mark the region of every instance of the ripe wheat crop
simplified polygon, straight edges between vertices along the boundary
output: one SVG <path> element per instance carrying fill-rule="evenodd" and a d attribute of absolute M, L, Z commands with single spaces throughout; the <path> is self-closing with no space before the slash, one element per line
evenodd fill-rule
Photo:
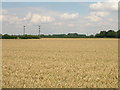
<path fill-rule="evenodd" d="M 27 40 L 15 39 L 17 40 L 3 40 L 3 44 L 2 49 L 3 52 L 2 57 L 2 75 L 3 73 L 2 81 L 3 79 L 2 86 L 4 88 L 117 88 L 118 86 L 118 40 L 116 39 L 53 39 Z"/>

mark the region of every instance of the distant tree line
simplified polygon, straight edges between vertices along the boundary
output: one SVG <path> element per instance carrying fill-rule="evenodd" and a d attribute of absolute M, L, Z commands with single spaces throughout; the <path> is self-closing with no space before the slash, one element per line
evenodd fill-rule
<path fill-rule="evenodd" d="M 36 35 L 11 35 L 5 34 L 0 37 L 3 39 L 38 39 L 40 38 Z"/>
<path fill-rule="evenodd" d="M 119 29 L 116 33 L 114 30 L 110 30 L 108 31 L 102 31 L 99 33 L 95 35 L 95 37 L 102 38 L 120 38 L 120 31 Z"/>
<path fill-rule="evenodd" d="M 59 34 L 47 35 L 41 35 L 41 38 L 83 38 L 87 36 L 84 34 L 71 33 L 67 33 L 69 34 Z"/>
<path fill-rule="evenodd" d="M 88 36 L 85 34 L 72 33 L 64 34 L 60 34 L 46 35 L 43 34 L 39 36 L 40 35 L 13 35 L 3 34 L 5 35 L 0 34 L 0 38 L 3 39 L 32 39 L 47 38 L 120 38 L 120 30 L 119 30 L 115 32 L 114 30 L 111 30 L 107 31 L 102 31 L 94 35 L 90 35 Z"/>

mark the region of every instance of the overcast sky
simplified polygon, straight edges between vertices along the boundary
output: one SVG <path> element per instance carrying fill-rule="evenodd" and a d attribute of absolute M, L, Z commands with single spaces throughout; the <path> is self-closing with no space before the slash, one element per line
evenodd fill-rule
<path fill-rule="evenodd" d="M 95 3 L 89 2 L 45 2 L 7 2 L 5 3 L 6 2 L 2 3 L 2 9 L 0 9 L 0 10 L 2 13 L 0 16 L 0 23 L 2 23 L 2 33 L 5 34 L 5 33 L 10 34 L 23 34 L 23 25 L 26 25 L 26 34 L 38 34 L 38 25 L 42 26 L 41 27 L 41 33 L 44 34 L 57 34 L 62 33 L 60 34 L 67 33 L 72 33 L 70 32 L 85 34 L 94 34 L 102 30 L 111 30 L 109 29 L 117 30 L 118 28 L 118 3 L 116 2 L 93 2 Z"/>

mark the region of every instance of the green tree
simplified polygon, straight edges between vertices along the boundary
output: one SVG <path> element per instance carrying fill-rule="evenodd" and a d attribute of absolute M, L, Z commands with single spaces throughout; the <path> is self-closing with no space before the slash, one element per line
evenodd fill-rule
<path fill-rule="evenodd" d="M 117 37 L 120 38 L 120 30 L 118 30 L 117 33 Z"/>
<path fill-rule="evenodd" d="M 106 31 L 101 31 L 100 33 L 100 37 L 103 38 L 107 37 L 106 36 Z"/>
<path fill-rule="evenodd" d="M 11 39 L 10 35 L 6 34 L 5 33 L 2 37 L 2 39 Z"/>
<path fill-rule="evenodd" d="M 114 38 L 118 35 L 117 34 L 115 31 L 111 30 L 109 30 L 106 35 L 106 37 L 113 38 Z"/>

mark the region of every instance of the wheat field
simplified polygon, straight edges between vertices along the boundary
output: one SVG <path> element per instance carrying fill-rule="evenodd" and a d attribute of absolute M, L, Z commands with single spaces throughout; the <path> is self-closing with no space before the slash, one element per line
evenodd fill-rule
<path fill-rule="evenodd" d="M 40 40 L 35 39 L 21 40 L 23 39 L 9 40 L 2 40 L 2 75 L 3 73 L 2 80 L 2 87 L 5 88 L 117 88 L 118 86 L 118 40 L 116 39 L 63 39 L 61 38 L 57 39 L 48 38 L 44 39 L 40 39 Z"/>

